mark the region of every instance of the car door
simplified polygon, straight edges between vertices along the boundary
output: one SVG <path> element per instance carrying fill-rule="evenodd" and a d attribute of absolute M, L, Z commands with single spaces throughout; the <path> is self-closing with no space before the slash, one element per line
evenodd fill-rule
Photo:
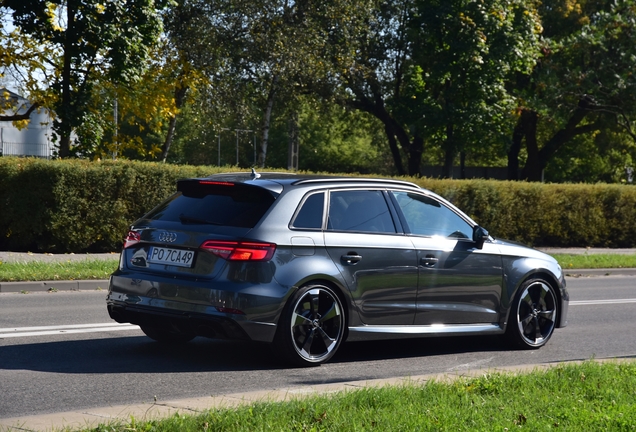
<path fill-rule="evenodd" d="M 499 321 L 503 276 L 501 258 L 498 247 L 486 241 L 480 250 L 472 239 L 473 227 L 460 215 L 440 200 L 418 192 L 392 191 L 391 195 L 401 211 L 405 226 L 417 252 L 419 276 L 415 325 L 494 323 Z"/>
<path fill-rule="evenodd" d="M 363 323 L 369 325 L 411 325 L 415 318 L 418 273 L 416 253 L 409 238 L 402 233 L 398 233 L 397 213 L 392 213 L 387 202 L 388 197 L 383 190 L 355 189 L 353 190 L 332 190 L 329 195 L 329 204 L 327 228 L 324 232 L 326 249 L 346 282 Z"/>

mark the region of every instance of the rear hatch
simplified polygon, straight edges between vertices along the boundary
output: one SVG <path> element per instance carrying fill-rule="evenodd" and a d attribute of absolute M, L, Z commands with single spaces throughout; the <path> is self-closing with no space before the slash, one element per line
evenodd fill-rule
<path fill-rule="evenodd" d="M 170 277 L 199 278 L 215 278 L 228 261 L 264 261 L 270 259 L 276 245 L 262 242 L 244 240 L 249 231 L 260 221 L 276 199 L 276 194 L 264 188 L 237 182 L 216 181 L 209 179 L 191 179 L 178 181 L 177 192 L 133 224 L 125 240 L 122 254 L 125 268 L 140 272 L 146 272 Z"/>

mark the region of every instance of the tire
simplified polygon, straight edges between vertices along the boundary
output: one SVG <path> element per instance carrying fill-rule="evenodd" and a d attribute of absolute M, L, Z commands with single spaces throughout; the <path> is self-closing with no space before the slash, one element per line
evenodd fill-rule
<path fill-rule="evenodd" d="M 527 281 L 521 286 L 509 313 L 506 335 L 510 343 L 517 348 L 530 349 L 537 349 L 546 344 L 552 335 L 556 326 L 557 310 L 558 306 L 556 294 L 553 287 L 543 279 L 532 279 Z"/>
<path fill-rule="evenodd" d="M 186 343 L 194 339 L 195 335 L 173 331 L 162 328 L 144 325 L 140 326 L 140 328 L 147 336 L 156 341 L 165 344 L 177 345 Z"/>
<path fill-rule="evenodd" d="M 344 338 L 346 323 L 345 313 L 338 295 L 329 287 L 322 285 L 309 285 L 299 289 L 287 305 L 279 321 L 274 347 L 284 359 L 298 366 L 316 366 L 326 362 L 333 357 Z"/>

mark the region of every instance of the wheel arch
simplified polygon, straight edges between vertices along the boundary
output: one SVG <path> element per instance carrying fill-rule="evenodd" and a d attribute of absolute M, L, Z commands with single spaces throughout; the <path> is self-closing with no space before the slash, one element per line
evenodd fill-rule
<path fill-rule="evenodd" d="M 535 279 L 540 279 L 549 284 L 556 296 L 557 302 L 557 314 L 555 327 L 558 328 L 562 327 L 561 320 L 562 322 L 563 306 L 563 294 L 560 282 L 553 274 L 544 270 L 538 269 L 539 270 L 527 274 L 516 282 L 514 289 L 509 292 L 509 300 L 507 309 L 506 318 L 503 324 L 503 330 L 505 331 L 510 322 L 510 317 L 513 312 L 513 308 L 514 300 L 519 293 L 519 291 L 524 284 L 530 280 Z"/>
<path fill-rule="evenodd" d="M 343 307 L 343 311 L 345 316 L 345 328 L 343 338 L 343 342 L 345 342 L 349 333 L 349 325 L 351 321 L 351 315 L 355 316 L 355 306 L 350 295 L 347 295 L 348 290 L 335 280 L 328 277 L 313 276 L 304 279 L 294 286 L 293 292 L 287 299 L 283 309 L 289 308 L 289 303 L 293 300 L 295 292 L 304 287 L 312 285 L 323 285 L 333 290 L 338 297 Z M 279 314 L 278 320 L 279 322 L 281 317 Z"/>

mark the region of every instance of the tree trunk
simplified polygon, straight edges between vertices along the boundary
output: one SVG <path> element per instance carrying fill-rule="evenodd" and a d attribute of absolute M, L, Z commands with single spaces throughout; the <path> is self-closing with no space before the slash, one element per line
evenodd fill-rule
<path fill-rule="evenodd" d="M 271 119 L 272 110 L 279 79 L 279 75 L 275 74 L 273 77 L 271 86 L 268 95 L 266 106 L 263 117 L 261 143 L 258 155 L 258 167 L 264 168 L 267 154 L 268 141 Z"/>
<path fill-rule="evenodd" d="M 442 172 L 444 178 L 453 178 L 453 165 L 454 159 L 456 155 L 456 147 L 454 141 L 454 129 L 452 124 L 448 124 L 446 128 L 446 138 L 444 148 L 445 156 L 443 170 L 443 174 Z"/>
<path fill-rule="evenodd" d="M 397 150 L 396 139 L 403 151 L 407 156 L 407 166 L 408 174 L 414 176 L 420 176 L 421 157 L 423 153 L 424 143 L 422 138 L 416 136 L 412 143 L 407 132 L 390 114 L 386 109 L 380 96 L 373 101 L 362 95 L 358 95 L 359 99 L 349 103 L 352 107 L 369 113 L 377 118 L 384 124 L 387 137 L 398 173 L 403 176 L 404 171 L 399 150 Z"/>
<path fill-rule="evenodd" d="M 72 40 L 75 24 L 74 18 L 75 14 L 75 9 L 70 1 L 66 8 L 67 30 L 65 34 L 63 62 L 62 79 L 62 97 L 61 104 L 56 111 L 57 118 L 54 123 L 57 127 L 57 133 L 59 137 L 58 158 L 67 158 L 70 154 L 71 129 L 69 125 L 70 124 L 71 108 L 71 54 L 73 51 Z"/>
<path fill-rule="evenodd" d="M 395 134 L 389 124 L 385 124 L 385 131 L 389 144 L 390 149 L 394 162 L 397 171 L 400 176 L 406 175 L 406 171 L 404 169 L 398 145 Z"/>
<path fill-rule="evenodd" d="M 403 150 L 407 156 L 407 174 L 413 176 L 421 176 L 420 170 L 421 158 L 423 151 L 424 143 L 422 138 L 417 136 L 411 142 L 407 133 L 401 125 L 393 119 L 383 106 L 379 107 L 375 104 L 373 109 L 370 113 L 374 115 L 384 123 L 387 136 L 390 145 L 393 145 L 392 152 L 396 165 L 396 169 L 403 175 L 404 170 L 402 165 L 400 153 L 397 149 L 395 142 L 396 138 Z"/>
<path fill-rule="evenodd" d="M 162 152 L 161 159 L 165 164 L 174 137 L 178 112 L 184 104 L 186 95 L 189 88 L 189 86 L 182 86 L 178 83 L 174 93 L 175 100 L 175 104 L 176 110 L 175 114 L 171 118 L 168 126 L 168 130 L 166 138 L 162 147 Z"/>
<path fill-rule="evenodd" d="M 572 113 L 565 126 L 554 134 L 545 144 L 540 150 L 538 149 L 536 131 L 536 125 L 538 118 L 537 112 L 527 111 L 522 112 L 522 116 L 527 113 L 527 117 L 524 123 L 524 130 L 528 152 L 528 159 L 522 173 L 521 178 L 531 181 L 542 181 L 542 177 L 543 171 L 551 159 L 561 147 L 575 136 L 595 131 L 599 129 L 598 125 L 595 123 L 578 126 L 586 117 L 598 107 L 595 107 L 589 98 L 583 97 L 579 102 L 577 107 Z"/>
<path fill-rule="evenodd" d="M 411 176 L 420 177 L 421 173 L 420 168 L 424 145 L 423 138 L 419 136 L 414 136 L 413 142 L 409 143 L 408 160 L 408 174 Z"/>
<path fill-rule="evenodd" d="M 293 111 L 290 116 L 288 122 L 288 169 L 294 171 L 298 170 L 299 160 L 299 149 L 298 116 L 297 112 Z"/>
<path fill-rule="evenodd" d="M 522 116 L 520 114 L 517 123 L 513 132 L 512 143 L 507 153 L 508 160 L 507 169 L 507 180 L 519 180 L 519 155 L 521 148 L 523 137 L 524 136 Z"/>

